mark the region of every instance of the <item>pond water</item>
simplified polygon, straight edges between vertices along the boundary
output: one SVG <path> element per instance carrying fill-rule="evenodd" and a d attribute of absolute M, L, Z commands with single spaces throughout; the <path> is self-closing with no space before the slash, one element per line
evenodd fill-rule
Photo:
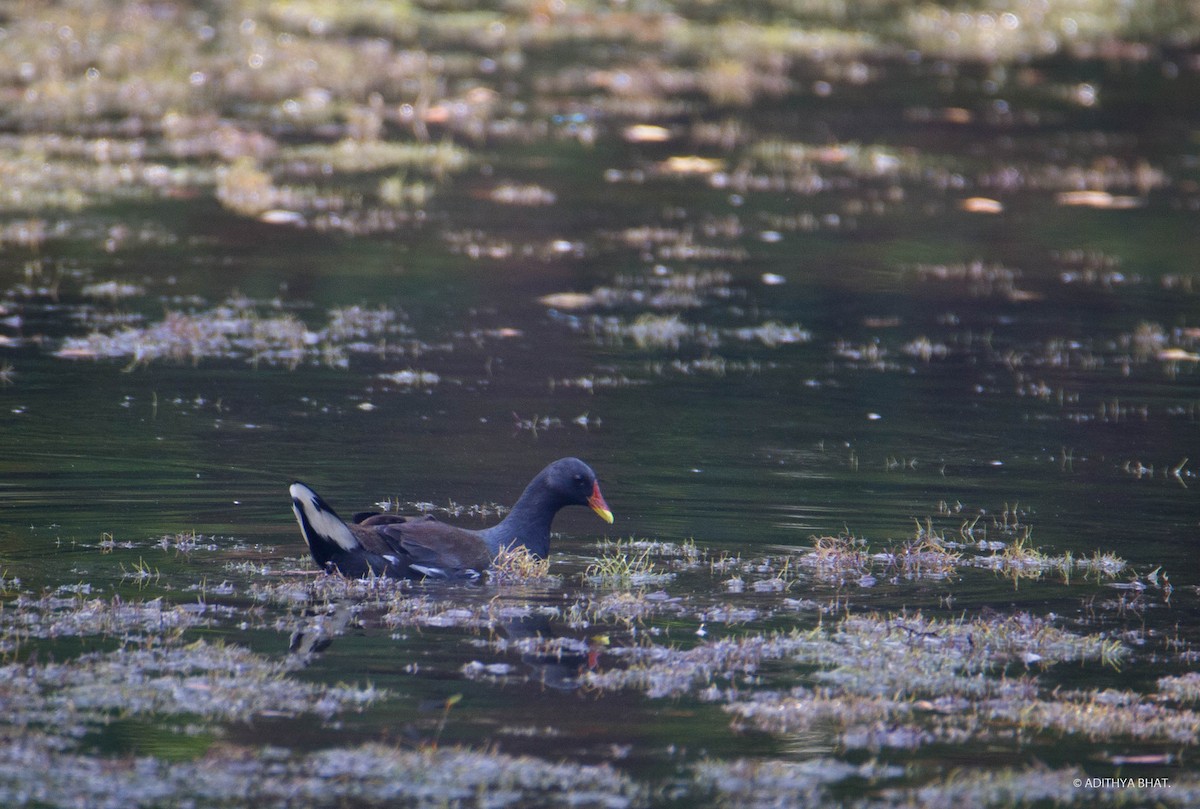
<path fill-rule="evenodd" d="M 1200 163 L 1196 148 L 1200 62 L 1186 14 L 1093 32 L 1042 19 L 1063 40 L 1052 50 L 998 13 L 943 18 L 902 9 L 903 31 L 884 25 L 890 6 L 869 4 L 862 20 L 788 6 L 741 19 L 714 3 L 668 9 L 511 4 L 487 10 L 282 4 L 204 12 L 136 5 L 141 46 L 121 40 L 122 23 L 69 4 L 7 21 L 0 158 L 0 651 L 4 672 L 0 794 L 7 805 L 804 805 L 843 801 L 865 806 L 1195 804 L 1200 508 Z M 316 574 L 290 512 L 287 484 L 302 478 L 345 514 L 372 508 L 425 511 L 475 528 L 495 519 L 543 464 L 573 454 L 596 469 L 616 523 L 575 508 L 558 516 L 549 572 L 511 572 L 478 585 L 344 581 Z"/>

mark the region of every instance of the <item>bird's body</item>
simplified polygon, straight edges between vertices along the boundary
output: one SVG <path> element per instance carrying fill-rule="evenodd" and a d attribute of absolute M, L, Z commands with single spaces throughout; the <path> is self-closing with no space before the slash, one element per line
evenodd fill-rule
<path fill-rule="evenodd" d="M 587 505 L 610 524 L 613 518 L 602 496 L 593 471 L 586 464 L 572 457 L 551 463 L 532 480 L 507 516 L 497 525 L 480 530 L 457 527 L 428 516 L 412 518 L 376 513 L 359 514 L 347 524 L 309 486 L 296 481 L 290 488 L 294 512 L 313 559 L 322 569 L 349 577 L 362 577 L 370 574 L 401 578 L 475 579 L 488 567 L 503 548 L 522 546 L 541 559 L 549 555 L 550 526 L 557 511 L 568 505 Z"/>

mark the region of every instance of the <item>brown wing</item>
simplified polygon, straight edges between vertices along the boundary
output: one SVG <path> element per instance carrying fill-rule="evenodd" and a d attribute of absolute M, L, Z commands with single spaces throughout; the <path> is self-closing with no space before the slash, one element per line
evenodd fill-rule
<path fill-rule="evenodd" d="M 492 564 L 492 556 L 483 540 L 473 531 L 448 525 L 430 517 L 406 520 L 367 520 L 362 524 L 351 525 L 351 529 L 362 544 L 364 550 L 390 561 L 398 568 L 414 567 L 427 575 L 454 577 L 458 572 L 467 570 L 482 571 Z"/>
<path fill-rule="evenodd" d="M 483 570 L 492 564 L 492 556 L 486 544 L 475 532 L 452 526 L 431 519 L 416 523 L 409 523 L 401 532 L 400 544 L 402 548 L 412 555 L 415 563 L 455 569 L 469 569 Z M 396 526 L 388 529 L 390 533 L 400 527 Z"/>

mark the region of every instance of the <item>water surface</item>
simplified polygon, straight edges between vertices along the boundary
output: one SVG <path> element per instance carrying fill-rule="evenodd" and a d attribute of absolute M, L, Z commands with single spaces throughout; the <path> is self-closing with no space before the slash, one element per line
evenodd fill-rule
<path fill-rule="evenodd" d="M 877 20 L 750 19 L 739 29 L 685 4 L 676 17 L 639 9 L 576 18 L 578 43 L 558 41 L 535 9 L 479 11 L 492 34 L 472 40 L 479 21 L 411 9 L 438 61 L 426 64 L 408 23 L 316 13 L 300 28 L 289 14 L 159 11 L 217 53 L 165 38 L 147 58 L 148 95 L 186 80 L 195 90 L 135 111 L 118 91 L 123 68 L 30 51 L 41 30 L 14 19 L 1 46 L 32 67 L 4 79 L 7 92 L 34 85 L 3 118 L 0 157 L 13 180 L 0 220 L 0 564 L 4 577 L 3 659 L 14 682 L 40 677 L 42 697 L 2 731 L 66 772 L 108 761 L 130 777 L 49 788 L 4 757 L 2 794 L 16 806 L 202 800 L 156 766 L 176 761 L 231 806 L 250 793 L 211 774 L 244 772 L 262 802 L 284 801 L 261 778 L 272 765 L 312 801 L 383 803 L 402 776 L 358 776 L 346 756 L 439 773 L 509 767 L 479 789 L 550 805 L 596 781 L 596 806 L 846 799 L 869 805 L 941 805 L 977 788 L 970 800 L 1067 803 L 1192 801 L 1197 624 L 1198 354 L 1195 46 L 1129 30 L 1011 55 L 1003 38 L 981 64 L 907 15 L 900 35 Z M 547 462 L 570 454 L 594 466 L 618 520 L 609 529 L 581 509 L 559 516 L 549 579 L 464 586 L 363 587 L 318 580 L 289 511 L 287 483 L 303 478 L 344 513 L 391 506 L 482 526 Z M 229 691 L 243 713 L 176 699 L 139 709 L 134 695 L 88 698 L 48 679 L 46 660 L 92 661 L 148 648 L 181 655 L 196 642 L 246 649 L 288 682 L 355 689 L 298 706 Z M 218 692 L 218 674 L 162 662 L 130 674 L 182 694 Z M 699 663 L 729 644 L 814 631 L 840 653 L 813 646 Z M 929 679 L 886 692 L 888 643 L 931 658 Z M 851 31 L 876 39 L 847 50 L 771 38 L 778 30 Z M 307 89 L 282 65 L 299 40 L 330 73 Z M 597 578 L 596 560 L 648 552 L 641 578 Z M 1077 777 L 1166 778 L 1138 788 L 1067 787 Z M 52 90 L 94 99 L 92 118 L 54 107 Z M 175 47 L 201 61 L 187 77 L 156 61 Z M 77 9 L 39 11 L 70 44 Z M 521 773 L 562 763 L 575 767 L 536 786 Z M 471 802 L 440 785 L 404 800 Z M 37 158 L 64 179 L 51 190 L 27 166 Z M 878 668 L 847 662 L 874 636 Z M 820 566 L 821 540 L 842 536 L 839 556 Z M 663 678 L 695 665 L 695 680 L 676 688 Z M 994 642 L 994 657 L 978 672 L 967 661 Z M 368 782 L 356 800 L 329 783 Z M 442 151 L 372 156 L 393 145 Z M 724 49 L 702 60 L 707 35 Z M 335 71 L 348 58 L 366 78 Z M 903 552 L 932 555 L 905 568 Z"/>

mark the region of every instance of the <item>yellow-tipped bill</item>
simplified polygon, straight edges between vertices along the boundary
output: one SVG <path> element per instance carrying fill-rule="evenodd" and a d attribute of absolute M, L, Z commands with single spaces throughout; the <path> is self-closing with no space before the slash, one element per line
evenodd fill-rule
<path fill-rule="evenodd" d="M 614 517 L 603 497 L 597 481 L 594 486 L 592 495 L 588 498 L 587 502 L 594 512 L 600 516 L 606 523 L 613 524 Z"/>

